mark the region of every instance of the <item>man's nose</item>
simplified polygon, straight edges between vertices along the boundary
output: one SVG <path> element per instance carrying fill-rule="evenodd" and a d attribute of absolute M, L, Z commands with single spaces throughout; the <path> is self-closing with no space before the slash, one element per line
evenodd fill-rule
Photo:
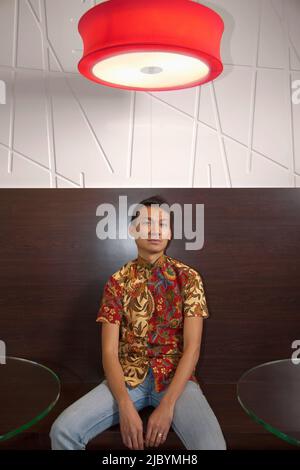
<path fill-rule="evenodd" d="M 152 238 L 159 238 L 161 231 L 160 233 L 160 228 L 159 223 L 152 223 L 150 230 L 150 234 Z"/>

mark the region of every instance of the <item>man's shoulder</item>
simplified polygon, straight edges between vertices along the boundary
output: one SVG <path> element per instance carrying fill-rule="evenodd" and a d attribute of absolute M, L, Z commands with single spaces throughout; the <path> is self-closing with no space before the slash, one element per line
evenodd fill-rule
<path fill-rule="evenodd" d="M 122 265 L 119 269 L 112 274 L 111 274 L 110 278 L 116 281 L 120 284 L 123 284 L 124 282 L 130 275 L 132 269 L 133 263 L 134 265 L 134 260 L 130 260 Z"/>
<path fill-rule="evenodd" d="M 194 268 L 180 260 L 176 258 L 166 255 L 166 264 L 168 268 L 172 268 L 179 277 L 183 276 L 183 278 L 191 278 L 195 277 L 200 276 L 200 273 Z M 129 261 L 125 263 L 117 270 L 111 274 L 110 279 L 117 282 L 118 284 L 123 285 L 130 278 L 134 275 L 134 267 L 136 263 L 136 259 Z"/>
<path fill-rule="evenodd" d="M 194 276 L 198 276 L 200 275 L 198 271 L 189 265 L 180 260 L 177 259 L 169 256 L 167 256 L 167 262 L 175 269 L 178 274 L 182 274 L 193 277 Z"/>

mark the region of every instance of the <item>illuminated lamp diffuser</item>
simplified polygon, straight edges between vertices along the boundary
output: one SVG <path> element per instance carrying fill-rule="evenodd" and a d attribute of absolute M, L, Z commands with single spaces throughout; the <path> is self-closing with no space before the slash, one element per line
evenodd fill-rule
<path fill-rule="evenodd" d="M 103 85 L 125 89 L 145 91 L 163 91 L 187 88 L 201 85 L 215 79 L 223 70 L 220 54 L 220 47 L 224 26 L 223 20 L 214 10 L 190 0 L 108 0 L 93 7 L 81 17 L 78 27 L 84 46 L 83 56 L 78 65 L 79 72 L 87 78 Z"/>

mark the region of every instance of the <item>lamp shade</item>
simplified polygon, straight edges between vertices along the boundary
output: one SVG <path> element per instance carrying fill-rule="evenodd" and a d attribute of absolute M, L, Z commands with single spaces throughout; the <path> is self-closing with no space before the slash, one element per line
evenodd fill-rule
<path fill-rule="evenodd" d="M 78 65 L 79 72 L 89 79 L 104 85 L 126 89 L 145 91 L 162 91 L 186 88 L 200 85 L 212 80 L 222 73 L 223 67 L 220 55 L 220 47 L 224 26 L 223 20 L 214 10 L 190 0 L 108 0 L 93 7 L 81 17 L 78 27 L 84 46 L 83 56 Z"/>

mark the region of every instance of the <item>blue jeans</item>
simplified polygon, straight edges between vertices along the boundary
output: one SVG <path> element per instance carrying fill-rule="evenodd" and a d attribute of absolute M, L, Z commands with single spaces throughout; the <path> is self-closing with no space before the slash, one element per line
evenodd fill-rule
<path fill-rule="evenodd" d="M 50 435 L 52 450 L 84 450 L 88 442 L 103 431 L 119 422 L 118 404 L 110 390 L 106 378 L 100 384 L 65 409 L 52 424 Z M 171 425 L 174 430 L 184 445 L 186 449 L 195 450 L 199 449 L 204 450 L 212 449 L 217 450 L 226 450 L 226 443 L 219 424 L 199 385 L 192 381 L 188 380 L 183 391 L 175 403 L 173 417 Z M 147 406 L 157 407 L 166 390 L 157 393 L 154 388 L 154 379 L 153 372 L 150 367 L 148 373 L 143 383 L 134 388 L 125 383 L 127 389 L 137 411 Z"/>

